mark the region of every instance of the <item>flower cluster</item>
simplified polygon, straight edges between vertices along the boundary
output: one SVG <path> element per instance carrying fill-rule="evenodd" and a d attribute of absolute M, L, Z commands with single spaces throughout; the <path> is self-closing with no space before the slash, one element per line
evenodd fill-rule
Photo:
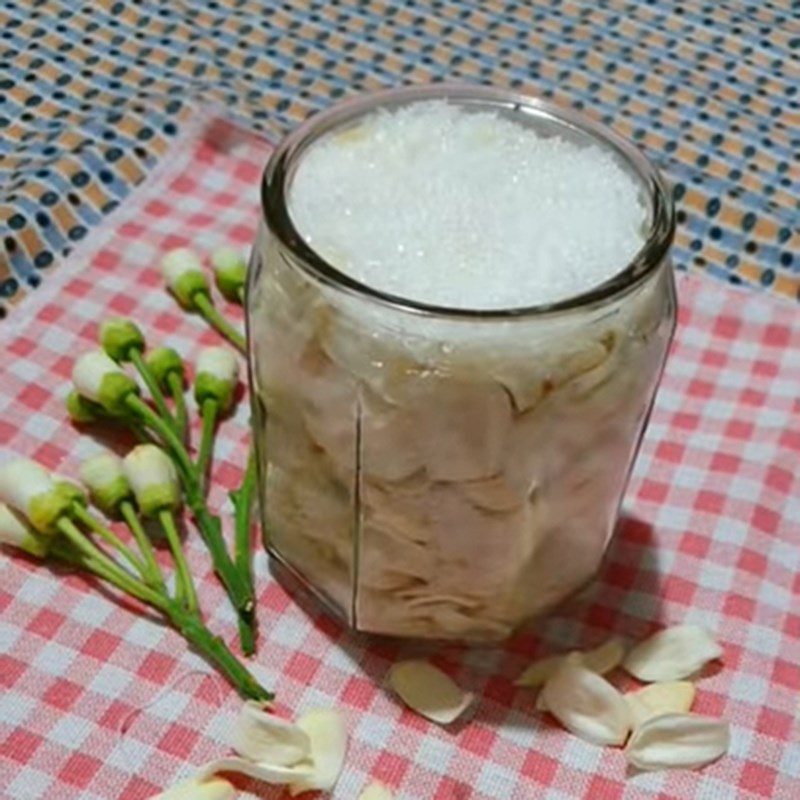
<path fill-rule="evenodd" d="M 251 572 L 251 501 L 255 480 L 255 461 L 250 457 L 241 487 L 232 494 L 236 531 L 232 550 L 223 540 L 221 518 L 207 504 L 207 487 L 218 424 L 234 408 L 239 382 L 239 360 L 234 351 L 220 346 L 204 348 L 198 355 L 190 386 L 188 378 L 192 372 L 175 349 L 163 346 L 149 348 L 144 333 L 132 319 L 110 318 L 99 325 L 98 348 L 79 355 L 72 368 L 72 389 L 65 402 L 72 421 L 83 426 L 97 422 L 127 428 L 139 442 L 123 457 L 105 450 L 82 463 L 79 473 L 83 488 L 54 476 L 40 464 L 22 459 L 0 466 L 0 541 L 37 559 L 52 559 L 89 572 L 157 610 L 246 697 L 262 701 L 270 697 L 221 640 L 206 629 L 180 534 L 182 511 L 185 506 L 208 549 L 215 569 L 238 615 L 242 650 L 249 655 L 255 650 L 254 591 Z M 196 312 L 236 348 L 244 349 L 244 335 L 215 307 L 209 283 L 198 256 L 184 247 L 166 253 L 162 263 L 166 284 L 185 310 Z M 211 255 L 217 287 L 227 300 L 240 303 L 244 300 L 245 260 L 231 248 L 221 248 Z M 202 436 L 196 448 L 192 447 L 186 389 L 193 394 L 201 424 Z M 170 554 L 160 556 L 151 535 L 159 530 Z M 171 560 L 171 574 L 164 570 Z"/>

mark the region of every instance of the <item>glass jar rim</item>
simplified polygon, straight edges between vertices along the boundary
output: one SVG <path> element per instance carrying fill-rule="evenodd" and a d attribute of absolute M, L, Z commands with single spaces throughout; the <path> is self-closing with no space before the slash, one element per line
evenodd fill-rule
<path fill-rule="evenodd" d="M 328 287 L 396 310 L 420 315 L 465 320 L 501 320 L 545 316 L 596 307 L 625 295 L 645 281 L 663 262 L 672 243 L 675 229 L 674 205 L 667 184 L 659 172 L 638 148 L 606 126 L 572 109 L 530 95 L 488 86 L 466 84 L 437 83 L 428 85 L 416 85 L 359 94 L 313 115 L 279 143 L 265 167 L 261 187 L 261 200 L 264 222 L 283 247 L 296 258 L 299 267 L 310 277 Z M 650 223 L 644 243 L 628 265 L 603 282 L 583 292 L 550 303 L 508 308 L 475 308 L 436 305 L 381 291 L 346 274 L 328 262 L 304 241 L 292 221 L 288 206 L 288 190 L 295 166 L 306 150 L 317 140 L 341 125 L 380 108 L 392 108 L 420 101 L 437 99 L 497 108 L 541 118 L 592 137 L 623 160 L 636 174 L 649 201 Z"/>

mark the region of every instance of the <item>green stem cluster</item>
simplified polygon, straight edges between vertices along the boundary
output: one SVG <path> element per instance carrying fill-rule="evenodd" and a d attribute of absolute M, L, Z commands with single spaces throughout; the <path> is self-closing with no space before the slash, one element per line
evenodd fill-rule
<path fill-rule="evenodd" d="M 141 555 L 133 559 L 140 567 L 133 573 L 113 559 L 89 539 L 69 515 L 60 517 L 56 526 L 65 539 L 54 543 L 50 553 L 58 559 L 73 566 L 79 566 L 159 612 L 197 651 L 220 671 L 243 698 L 265 702 L 274 696 L 262 687 L 220 638 L 211 633 L 203 622 L 198 610 L 194 585 L 182 552 L 171 512 L 166 511 L 161 514 L 161 521 L 173 552 L 183 596 L 172 599 L 166 592 L 158 565 L 152 557 L 159 576 L 159 587 L 148 583 L 148 565 L 152 551 L 149 541 L 134 533 Z M 134 553 L 87 510 L 74 505 L 70 512 L 77 520 L 117 549 L 130 561 Z M 121 510 L 131 529 L 142 532 L 138 519 L 132 524 L 129 518 L 130 512 Z"/>
<path fill-rule="evenodd" d="M 205 543 L 211 555 L 214 569 L 222 582 L 240 618 L 240 631 L 254 628 L 254 606 L 252 582 L 245 579 L 235 565 L 229 553 L 222 534 L 222 526 L 219 517 L 211 513 L 206 504 L 203 480 L 197 465 L 193 463 L 181 440 L 171 425 L 162 419 L 138 396 L 131 392 L 125 401 L 133 416 L 157 435 L 173 457 L 184 491 L 185 499 Z M 249 642 L 255 635 L 249 630 L 246 634 L 248 646 L 244 649 L 249 649 Z"/>

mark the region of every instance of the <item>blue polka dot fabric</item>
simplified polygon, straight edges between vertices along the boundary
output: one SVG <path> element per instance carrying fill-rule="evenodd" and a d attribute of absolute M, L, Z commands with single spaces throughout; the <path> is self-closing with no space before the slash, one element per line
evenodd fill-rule
<path fill-rule="evenodd" d="M 598 0 L 592 3 L 551 0 L 542 3 L 452 0 L 328 0 L 279 3 L 250 0 L 82 2 L 75 0 L 0 0 L 0 317 L 37 286 L 152 169 L 197 103 L 224 104 L 233 116 L 277 139 L 309 114 L 350 94 L 393 85 L 448 80 L 509 86 L 586 111 L 637 143 L 671 180 L 679 211 L 675 264 L 800 300 L 800 2 L 719 3 Z"/>

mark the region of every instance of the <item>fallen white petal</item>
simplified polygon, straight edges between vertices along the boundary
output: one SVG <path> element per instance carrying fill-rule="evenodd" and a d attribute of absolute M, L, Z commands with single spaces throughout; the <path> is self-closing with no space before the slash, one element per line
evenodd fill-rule
<path fill-rule="evenodd" d="M 292 782 L 289 787 L 292 796 L 305 792 L 314 790 L 329 791 L 334 787 L 344 764 L 347 746 L 347 733 L 344 719 L 341 713 L 334 710 L 322 709 L 308 712 L 298 719 L 297 726 L 306 733 L 310 741 L 312 770 L 308 775 Z"/>
<path fill-rule="evenodd" d="M 393 800 L 393 795 L 387 787 L 381 783 L 377 782 L 373 782 L 364 789 L 359 796 L 358 800 Z"/>
<path fill-rule="evenodd" d="M 695 685 L 688 681 L 668 681 L 655 683 L 625 694 L 625 698 L 631 711 L 634 728 L 638 727 L 651 718 L 667 714 L 688 712 L 691 708 L 695 694 Z"/>
<path fill-rule="evenodd" d="M 543 658 L 536 661 L 524 670 L 522 674 L 515 681 L 516 686 L 531 688 L 536 688 L 545 684 L 555 673 L 564 661 L 564 655 L 555 655 Z"/>
<path fill-rule="evenodd" d="M 644 682 L 672 681 L 680 680 L 697 672 L 708 662 L 722 657 L 723 651 L 708 631 L 699 626 L 686 624 L 670 627 L 655 634 L 633 648 L 624 660 L 623 666 L 631 674 Z"/>
<path fill-rule="evenodd" d="M 311 747 L 308 735 L 295 724 L 282 719 L 264 709 L 262 705 L 252 700 L 244 703 L 234 725 L 232 737 L 232 748 L 241 756 L 255 762 L 261 762 L 276 766 L 292 766 L 310 757 Z"/>
<path fill-rule="evenodd" d="M 622 640 L 617 637 L 612 637 L 602 644 L 595 648 L 581 653 L 581 657 L 585 666 L 592 671 L 602 675 L 611 671 L 617 667 L 622 663 L 625 656 L 625 647 Z"/>
<path fill-rule="evenodd" d="M 474 696 L 470 693 L 462 691 L 452 679 L 440 670 L 424 661 L 411 660 L 394 664 L 389 673 L 389 683 L 406 705 L 423 716 L 440 724 L 449 724 L 459 717 L 472 703 Z"/>
<path fill-rule="evenodd" d="M 234 787 L 227 780 L 215 777 L 203 782 L 195 777 L 182 782 L 151 798 L 151 800 L 233 800 L 237 793 Z"/>
<path fill-rule="evenodd" d="M 618 745 L 623 744 L 631 728 L 631 716 L 627 703 L 619 691 L 601 676 L 570 659 L 565 662 L 545 685 L 542 691 L 545 707 L 572 733 L 592 743 L 603 745 Z"/>
<path fill-rule="evenodd" d="M 530 688 L 541 686 L 551 677 L 568 657 L 578 657 L 585 667 L 599 674 L 606 674 L 621 664 L 624 657 L 625 649 L 621 639 L 615 636 L 596 648 L 586 651 L 573 651 L 567 654 L 549 656 L 538 660 L 528 667 L 517 679 L 514 685 Z"/>
<path fill-rule="evenodd" d="M 639 769 L 650 770 L 677 768 L 695 769 L 715 761 L 727 752 L 730 744 L 730 729 L 727 721 L 691 714 L 668 714 L 650 719 L 634 732 L 625 751 L 628 761 Z"/>
<path fill-rule="evenodd" d="M 271 784 L 278 784 L 285 785 L 312 775 L 312 765 L 310 761 L 291 766 L 282 766 L 253 762 L 247 759 L 236 757 L 225 757 L 209 762 L 201 767 L 199 771 L 199 779 L 207 778 L 221 772 L 230 772 L 244 775 Z"/>

